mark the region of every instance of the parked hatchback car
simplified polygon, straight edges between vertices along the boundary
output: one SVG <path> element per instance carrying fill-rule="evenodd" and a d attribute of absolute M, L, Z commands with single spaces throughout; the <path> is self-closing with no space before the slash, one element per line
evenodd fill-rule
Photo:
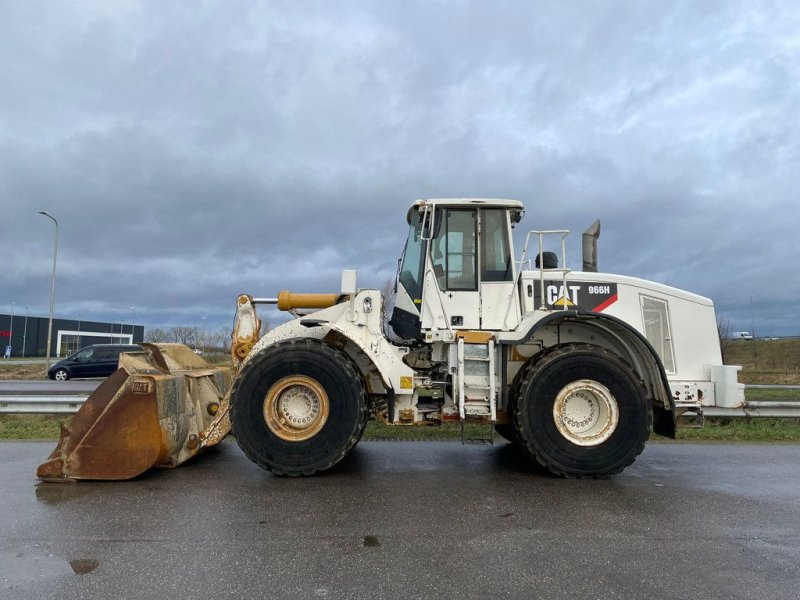
<path fill-rule="evenodd" d="M 138 345 L 102 344 L 97 344 L 85 347 L 64 359 L 53 364 L 48 371 L 48 378 L 62 381 L 75 378 L 108 377 L 118 368 L 119 356 L 121 352 L 130 352 L 141 351 L 142 347 Z"/>

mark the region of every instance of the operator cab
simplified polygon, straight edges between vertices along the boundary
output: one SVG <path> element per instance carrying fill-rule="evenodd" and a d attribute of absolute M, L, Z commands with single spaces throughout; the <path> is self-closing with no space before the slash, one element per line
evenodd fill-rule
<path fill-rule="evenodd" d="M 427 331 L 482 330 L 512 330 L 519 321 L 519 300 L 514 292 L 515 266 L 511 230 L 521 218 L 524 208 L 521 202 L 510 200 L 476 199 L 417 200 L 408 212 L 409 234 L 398 271 L 395 306 L 389 323 L 396 334 L 405 339 L 421 339 Z"/>

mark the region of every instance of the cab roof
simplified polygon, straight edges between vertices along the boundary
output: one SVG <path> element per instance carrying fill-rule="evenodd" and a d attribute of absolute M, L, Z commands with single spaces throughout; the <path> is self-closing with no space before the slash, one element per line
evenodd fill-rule
<path fill-rule="evenodd" d="M 517 200 L 507 199 L 475 198 L 433 198 L 429 199 L 417 199 L 411 206 L 406 217 L 410 224 L 412 212 L 422 206 L 453 207 L 457 208 L 476 207 L 488 208 L 488 207 L 511 208 L 520 211 L 524 211 L 524 206 L 522 202 Z"/>

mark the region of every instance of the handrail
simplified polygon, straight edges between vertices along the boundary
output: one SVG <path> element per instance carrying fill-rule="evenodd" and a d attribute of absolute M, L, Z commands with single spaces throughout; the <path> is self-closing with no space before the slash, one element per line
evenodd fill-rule
<path fill-rule="evenodd" d="M 503 322 L 503 330 L 507 329 L 507 320 L 514 298 L 514 294 L 518 293 L 520 279 L 521 281 L 522 268 L 526 261 L 530 264 L 530 260 L 527 256 L 531 235 L 538 235 L 539 259 L 540 299 L 541 305 L 538 310 L 548 310 L 545 304 L 543 256 L 543 240 L 545 235 L 561 235 L 561 260 L 562 268 L 551 269 L 547 269 L 548 273 L 562 273 L 562 286 L 566 291 L 566 276 L 571 270 L 566 267 L 566 238 L 569 234 L 569 230 L 532 230 L 527 233 L 520 260 L 518 261 L 519 265 L 509 296 Z M 561 309 L 566 310 L 566 301 Z"/>

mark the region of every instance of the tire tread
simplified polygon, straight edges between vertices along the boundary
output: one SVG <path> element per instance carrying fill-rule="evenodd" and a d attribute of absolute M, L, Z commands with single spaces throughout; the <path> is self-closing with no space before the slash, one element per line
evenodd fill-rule
<path fill-rule="evenodd" d="M 361 382 L 362 378 L 354 362 L 344 353 L 319 340 L 311 338 L 297 338 L 276 343 L 264 350 L 263 354 L 248 361 L 237 376 L 233 386 L 232 399 L 240 383 L 253 374 L 271 355 L 293 349 L 305 350 L 326 355 L 337 362 L 343 370 L 346 377 L 352 380 Z M 310 476 L 331 468 L 348 454 L 360 439 L 366 427 L 368 416 L 368 405 L 363 383 L 359 387 L 359 402 L 360 410 L 357 425 L 350 437 L 339 451 L 324 464 L 306 468 L 283 468 L 263 460 L 255 450 L 237 436 L 237 442 L 246 456 L 261 468 L 279 476 L 293 477 Z M 231 403 L 231 421 L 236 422 L 236 402 Z"/>
<path fill-rule="evenodd" d="M 626 371 L 633 381 L 637 381 L 643 393 L 642 397 L 647 398 L 645 386 L 628 362 L 616 354 L 607 349 L 589 344 L 564 344 L 550 349 L 536 355 L 523 368 L 514 380 L 509 398 L 513 426 L 518 440 L 521 446 L 537 464 L 557 477 L 580 479 L 606 479 L 622 472 L 626 467 L 630 466 L 643 451 L 650 434 L 653 417 L 651 405 L 646 406 L 647 424 L 641 432 L 634 451 L 626 461 L 609 470 L 597 473 L 583 474 L 568 471 L 553 463 L 548 457 L 538 450 L 529 432 L 519 425 L 521 411 L 518 397 L 521 390 L 528 388 L 551 363 L 572 354 L 588 352 L 617 364 Z"/>

